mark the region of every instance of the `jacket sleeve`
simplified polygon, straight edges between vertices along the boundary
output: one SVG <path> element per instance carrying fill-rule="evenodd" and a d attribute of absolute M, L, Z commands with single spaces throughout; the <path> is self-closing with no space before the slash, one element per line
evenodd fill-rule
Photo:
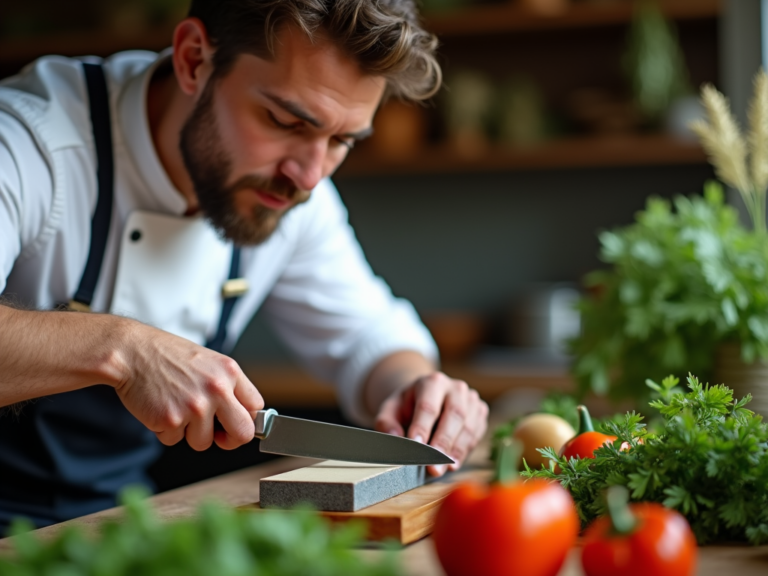
<path fill-rule="evenodd" d="M 53 192 L 53 183 L 49 167 L 31 135 L 19 120 L 8 114 L 0 111 L 0 293 L 2 293 L 15 262 L 25 246 L 31 243 L 41 233 L 49 213 Z"/>
<path fill-rule="evenodd" d="M 313 192 L 310 209 L 302 211 L 302 218 L 290 223 L 301 227 L 292 257 L 264 305 L 264 311 L 275 330 L 315 376 L 336 385 L 342 409 L 353 420 L 363 425 L 371 425 L 374 417 L 364 407 L 361 390 L 365 378 L 378 361 L 391 353 L 402 350 L 416 351 L 431 359 L 437 360 L 437 349 L 431 336 L 408 301 L 394 297 L 388 285 L 373 273 L 347 219 L 347 213 L 334 186 L 326 179 Z"/>

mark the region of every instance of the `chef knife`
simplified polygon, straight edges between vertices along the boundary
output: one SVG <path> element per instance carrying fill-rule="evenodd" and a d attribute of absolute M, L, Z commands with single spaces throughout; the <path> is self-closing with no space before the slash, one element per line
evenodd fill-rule
<path fill-rule="evenodd" d="M 260 452 L 323 459 L 387 465 L 428 465 L 451 464 L 453 460 L 438 450 L 428 445 L 398 436 L 357 428 L 296 418 L 280 415 L 273 409 L 259 411 L 255 419 L 255 437 L 260 438 Z"/>

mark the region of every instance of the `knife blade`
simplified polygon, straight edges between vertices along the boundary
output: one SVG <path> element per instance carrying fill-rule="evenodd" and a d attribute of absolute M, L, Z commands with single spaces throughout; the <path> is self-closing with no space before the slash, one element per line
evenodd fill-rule
<path fill-rule="evenodd" d="M 363 429 L 279 415 L 274 409 L 260 410 L 255 419 L 256 430 L 255 437 L 260 438 L 260 452 L 323 459 L 387 465 L 433 465 L 454 463 L 452 459 L 433 447 L 405 438 Z"/>

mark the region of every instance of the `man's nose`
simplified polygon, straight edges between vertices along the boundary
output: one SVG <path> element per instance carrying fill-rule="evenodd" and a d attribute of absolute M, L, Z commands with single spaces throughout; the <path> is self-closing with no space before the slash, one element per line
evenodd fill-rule
<path fill-rule="evenodd" d="M 328 149 L 327 143 L 319 142 L 311 142 L 295 150 L 283 161 L 280 169 L 283 175 L 291 179 L 298 188 L 304 190 L 313 190 L 324 176 Z"/>

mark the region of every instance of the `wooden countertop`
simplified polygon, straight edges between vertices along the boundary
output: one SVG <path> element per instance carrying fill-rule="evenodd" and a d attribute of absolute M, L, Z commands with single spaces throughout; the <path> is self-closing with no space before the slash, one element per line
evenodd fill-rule
<path fill-rule="evenodd" d="M 305 460 L 294 458 L 284 458 L 154 496 L 152 500 L 158 515 L 164 519 L 172 519 L 191 515 L 202 500 L 214 498 L 231 506 L 240 506 L 258 500 L 258 482 L 260 478 L 292 469 L 307 464 Z M 725 574 L 738 574 L 742 576 L 762 576 L 768 572 L 768 546 L 756 547 L 735 545 L 731 546 L 708 546 L 700 549 L 698 576 L 721 576 Z M 444 576 L 443 572 L 433 551 L 431 539 L 426 538 L 404 548 L 400 553 L 406 576 Z M 89 531 L 95 531 L 104 519 L 119 516 L 121 509 L 111 509 L 36 531 L 42 536 L 53 536 L 65 526 L 78 525 Z M 559 576 L 581 576 L 582 572 L 579 567 L 578 550 L 574 549 Z M 10 549 L 9 539 L 0 540 L 0 551 Z M 361 555 L 374 556 L 381 553 L 375 550 L 360 550 Z"/>

